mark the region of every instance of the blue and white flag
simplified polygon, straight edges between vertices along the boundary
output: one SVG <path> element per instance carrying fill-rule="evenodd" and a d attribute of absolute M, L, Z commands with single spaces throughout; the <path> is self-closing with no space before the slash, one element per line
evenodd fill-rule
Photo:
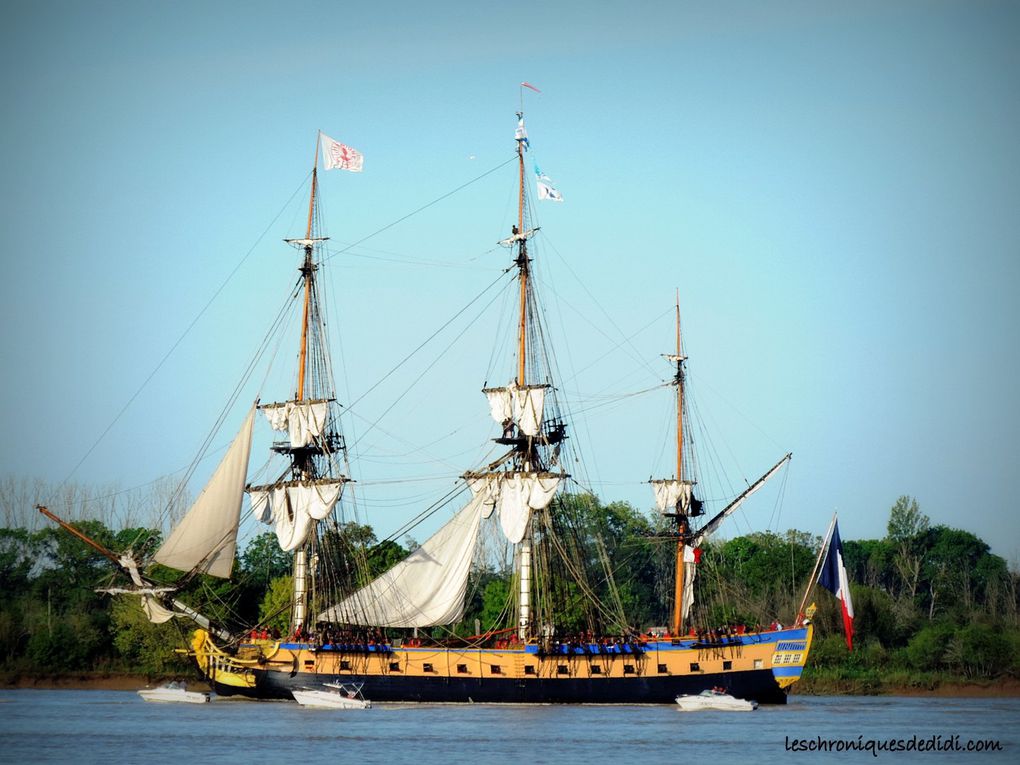
<path fill-rule="evenodd" d="M 533 165 L 537 180 L 536 182 L 539 200 L 549 200 L 559 202 L 564 202 L 563 197 L 552 184 L 552 179 L 542 173 L 536 161 Z"/>
<path fill-rule="evenodd" d="M 529 147 L 529 143 L 524 121 L 523 117 L 521 117 L 517 128 L 515 132 L 515 140 L 523 144 L 526 151 Z"/>
<path fill-rule="evenodd" d="M 848 578 L 844 561 L 842 545 L 838 529 L 838 524 L 834 522 L 829 543 L 828 551 L 818 579 L 819 584 L 834 594 L 841 601 L 844 629 L 848 648 L 852 651 L 853 625 L 854 614 Z"/>
<path fill-rule="evenodd" d="M 537 182 L 537 187 L 539 200 L 549 200 L 557 202 L 564 202 L 562 194 L 546 181 L 539 179 Z"/>

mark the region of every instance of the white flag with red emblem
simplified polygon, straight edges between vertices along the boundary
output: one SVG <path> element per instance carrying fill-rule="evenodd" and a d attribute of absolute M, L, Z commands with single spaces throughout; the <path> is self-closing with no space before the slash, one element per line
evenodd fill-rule
<path fill-rule="evenodd" d="M 320 132 L 322 150 L 326 169 L 340 169 L 355 172 L 363 172 L 363 155 L 355 149 L 335 140 Z"/>

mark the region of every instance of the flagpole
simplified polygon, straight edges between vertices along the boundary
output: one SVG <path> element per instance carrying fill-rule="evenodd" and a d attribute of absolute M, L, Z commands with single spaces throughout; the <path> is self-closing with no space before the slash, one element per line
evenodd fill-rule
<path fill-rule="evenodd" d="M 837 520 L 837 512 L 834 512 L 832 520 L 824 538 L 814 565 L 814 567 L 797 614 L 796 626 L 803 625 L 805 605 L 810 593 L 814 587 L 817 573 L 825 551 L 830 541 L 832 532 Z"/>

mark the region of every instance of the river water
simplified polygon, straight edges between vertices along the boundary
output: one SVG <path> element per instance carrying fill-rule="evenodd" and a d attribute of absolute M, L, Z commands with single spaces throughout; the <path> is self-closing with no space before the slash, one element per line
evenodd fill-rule
<path fill-rule="evenodd" d="M 762 707 L 753 713 L 683 712 L 672 706 L 563 706 L 378 704 L 366 711 L 311 710 L 292 703 L 216 699 L 205 705 L 145 703 L 132 691 L 2 690 L 0 694 L 0 763 L 245 763 L 372 763 L 438 765 L 463 762 L 616 764 L 849 762 L 1020 762 L 1020 699 L 967 699 L 884 697 L 793 697 L 787 706 Z M 892 739 L 896 746 L 951 747 L 955 750 L 885 752 L 877 746 Z M 977 753 L 955 749 L 986 740 L 1002 749 Z M 839 750 L 849 744 L 862 750 Z"/>

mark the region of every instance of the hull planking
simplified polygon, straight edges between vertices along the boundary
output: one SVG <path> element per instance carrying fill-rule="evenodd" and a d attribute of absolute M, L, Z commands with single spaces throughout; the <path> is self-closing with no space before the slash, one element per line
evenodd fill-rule
<path fill-rule="evenodd" d="M 736 637 L 725 643 L 706 645 L 688 639 L 646 642 L 637 647 L 619 647 L 620 653 L 598 646 L 562 648 L 556 652 L 541 654 L 534 645 L 518 649 L 459 649 L 436 647 L 343 646 L 318 648 L 292 643 L 273 643 L 263 647 L 243 646 L 239 656 L 247 650 L 265 651 L 261 658 L 242 662 L 230 660 L 208 641 L 195 655 L 218 694 L 290 699 L 292 690 L 313 687 L 326 682 L 363 683 L 362 693 L 370 701 L 389 702 L 672 704 L 678 694 L 694 694 L 717 686 L 736 697 L 766 703 L 785 703 L 788 688 L 799 679 L 810 649 L 813 628 L 809 626 Z"/>

